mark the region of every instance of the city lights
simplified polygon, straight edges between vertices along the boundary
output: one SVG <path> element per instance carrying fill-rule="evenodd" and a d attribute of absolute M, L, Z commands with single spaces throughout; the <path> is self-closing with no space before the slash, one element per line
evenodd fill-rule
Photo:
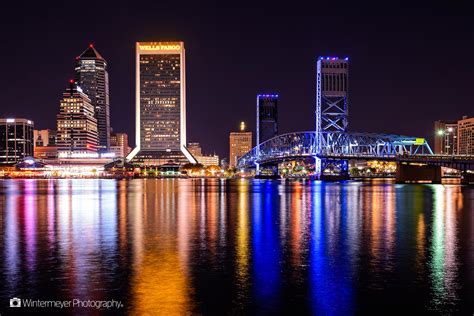
<path fill-rule="evenodd" d="M 471 91 L 474 13 L 467 2 L 407 6 L 394 2 L 384 6 L 361 2 L 320 1 L 273 3 L 162 1 L 29 2 L 5 1 L 2 6 L 2 99 L 0 125 L 0 314 L 131 315 L 416 315 L 471 315 L 474 309 L 474 122 Z"/>

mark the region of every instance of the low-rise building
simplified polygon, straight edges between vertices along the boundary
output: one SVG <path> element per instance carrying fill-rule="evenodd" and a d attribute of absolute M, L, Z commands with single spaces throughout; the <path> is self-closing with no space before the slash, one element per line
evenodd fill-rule
<path fill-rule="evenodd" d="M 202 155 L 200 156 L 194 156 L 198 162 L 199 163 L 206 167 L 209 166 L 219 166 L 219 156 L 217 155 Z"/>
<path fill-rule="evenodd" d="M 128 144 L 128 135 L 125 133 L 112 133 L 110 137 L 110 152 L 114 152 L 116 157 L 125 157 L 130 153 L 131 149 Z"/>

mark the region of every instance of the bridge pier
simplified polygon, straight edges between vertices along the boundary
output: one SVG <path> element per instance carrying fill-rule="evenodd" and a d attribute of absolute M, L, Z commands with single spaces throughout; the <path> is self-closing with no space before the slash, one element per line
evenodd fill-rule
<path fill-rule="evenodd" d="M 462 174 L 461 183 L 463 184 L 467 184 L 474 185 L 474 173 L 467 172 L 463 172 Z"/>
<path fill-rule="evenodd" d="M 437 166 L 417 163 L 404 162 L 400 162 L 397 164 L 396 183 L 406 183 L 429 182 L 436 184 L 441 183 L 442 174 L 441 170 L 441 166 Z"/>

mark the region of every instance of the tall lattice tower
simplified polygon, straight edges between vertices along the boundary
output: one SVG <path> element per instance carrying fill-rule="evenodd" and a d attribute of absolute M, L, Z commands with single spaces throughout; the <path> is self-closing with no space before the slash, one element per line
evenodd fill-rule
<path fill-rule="evenodd" d="M 322 133 L 329 132 L 346 132 L 348 125 L 348 111 L 349 107 L 348 96 L 348 86 L 349 64 L 348 58 L 328 57 L 319 57 L 317 63 L 317 89 L 316 112 L 316 124 L 317 140 L 316 149 L 319 154 L 321 147 Z"/>

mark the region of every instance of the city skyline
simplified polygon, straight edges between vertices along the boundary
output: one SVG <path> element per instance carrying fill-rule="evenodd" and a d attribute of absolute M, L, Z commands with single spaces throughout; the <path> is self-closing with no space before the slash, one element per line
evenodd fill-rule
<path fill-rule="evenodd" d="M 0 276 L 0 314 L 18 314 L 223 315 L 374 315 L 388 310 L 390 314 L 473 314 L 474 197 L 474 66 L 469 57 L 474 54 L 474 15 L 467 4 L 334 2 L 322 1 L 295 3 L 268 1 L 239 2 L 205 1 L 101 1 L 93 3 L 55 1 L 7 2 L 3 5 L 0 33 L 2 39 L 0 129 Z"/>
<path fill-rule="evenodd" d="M 6 43 L 11 49 L 6 52 L 5 77 L 15 79 L 5 94 L 5 104 L 2 108 L 2 117 L 27 117 L 35 121 L 38 129 L 54 128 L 53 110 L 56 106 L 57 95 L 61 94 L 64 81 L 74 76 L 71 71 L 76 54 L 92 42 L 108 60 L 113 104 L 111 108 L 111 124 L 114 129 L 127 132 L 133 142 L 134 89 L 133 85 L 134 63 L 134 42 L 141 40 L 179 39 L 186 43 L 187 51 L 188 141 L 199 141 L 207 152 L 216 152 L 223 157 L 227 156 L 228 132 L 242 120 L 247 121 L 250 130 L 255 131 L 254 102 L 255 95 L 267 91 L 279 91 L 282 106 L 279 110 L 281 119 L 280 133 L 311 129 L 314 124 L 313 112 L 315 101 L 315 77 L 317 56 L 335 55 L 351 57 L 351 95 L 350 130 L 357 130 L 426 136 L 433 145 L 433 121 L 441 119 L 449 120 L 466 115 L 471 116 L 472 98 L 468 83 L 473 71 L 471 65 L 451 67 L 439 73 L 434 66 L 457 53 L 469 54 L 474 48 L 466 36 L 471 31 L 463 18 L 445 17 L 451 22 L 445 27 L 438 26 L 437 17 L 427 14 L 442 9 L 435 6 L 427 13 L 419 7 L 408 11 L 395 7 L 390 16 L 371 17 L 370 21 L 376 28 L 351 24 L 362 12 L 350 17 L 339 25 L 325 25 L 329 18 L 311 19 L 298 11 L 272 30 L 257 19 L 262 10 L 269 16 L 278 16 L 283 10 L 277 7 L 235 8 L 230 11 L 214 7 L 208 14 L 210 23 L 201 24 L 195 19 L 174 19 L 167 6 L 157 14 L 160 18 L 147 23 L 149 16 L 145 11 L 139 11 L 136 18 L 127 15 L 123 4 L 110 9 L 105 19 L 110 22 L 112 16 L 119 16 L 129 22 L 127 32 L 117 38 L 111 36 L 117 28 L 122 31 L 127 23 L 112 23 L 99 30 L 86 26 L 81 32 L 68 29 L 70 36 L 62 36 L 61 19 L 35 29 L 28 28 L 28 34 L 22 29 L 5 35 Z M 47 57 L 55 60 L 54 64 L 38 65 L 37 72 L 28 72 L 36 63 L 30 57 L 34 55 L 41 59 L 46 53 L 29 44 L 45 27 L 52 30 L 44 41 L 45 45 L 59 44 L 56 49 L 48 51 Z M 20 87 L 17 73 L 27 73 L 26 79 L 40 83 L 32 86 L 35 101 L 16 98 Z M 32 5 L 24 13 L 26 26 L 35 23 L 34 13 L 43 10 Z M 301 44 L 296 58 L 288 59 L 293 53 L 293 45 L 283 45 L 282 38 L 292 38 L 291 42 Z M 183 18 L 204 10 L 191 5 L 183 8 Z M 449 37 L 452 41 L 448 48 L 435 43 Z M 344 8 L 336 13 L 341 17 L 347 17 L 351 8 Z M 248 23 L 241 27 L 236 27 L 237 18 L 247 18 Z M 15 36 L 22 36 L 26 41 L 12 46 Z M 398 16 L 407 14 L 403 24 L 398 21 Z M 459 79 L 455 85 L 449 78 L 453 76 Z M 218 12 L 225 12 L 224 18 L 219 18 Z M 99 5 L 98 11 L 105 10 L 105 6 Z M 384 120 L 380 119 L 382 105 Z M 14 23 L 7 18 L 3 23 Z M 407 68 L 398 67 L 402 62 Z M 308 26 L 309 21 L 315 25 Z"/>

